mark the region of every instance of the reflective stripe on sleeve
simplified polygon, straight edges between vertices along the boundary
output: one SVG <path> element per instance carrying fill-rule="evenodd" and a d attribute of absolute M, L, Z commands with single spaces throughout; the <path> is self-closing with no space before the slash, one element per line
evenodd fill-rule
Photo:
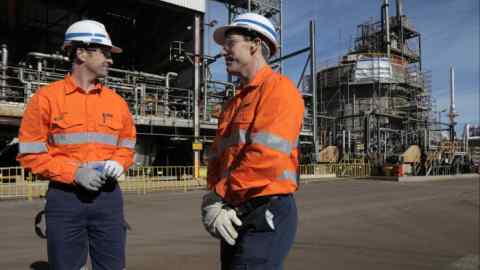
<path fill-rule="evenodd" d="M 251 136 L 243 129 L 239 129 L 232 132 L 230 136 L 220 139 L 219 144 L 219 152 L 221 153 L 229 147 L 234 145 L 241 144 L 250 143 L 259 144 L 280 152 L 290 155 L 294 147 L 296 147 L 296 143 L 293 145 L 287 140 L 271 133 L 265 132 L 252 133 Z M 214 155 L 209 156 L 212 158 L 217 158 L 215 152 Z"/>
<path fill-rule="evenodd" d="M 35 153 L 39 153 L 48 152 L 47 144 L 45 143 L 19 143 L 19 153 L 22 154 Z"/>
<path fill-rule="evenodd" d="M 297 184 L 297 173 L 292 171 L 284 170 L 280 176 L 278 178 L 282 180 L 286 180 L 290 181 L 295 184 Z"/>
<path fill-rule="evenodd" d="M 121 139 L 118 144 L 119 147 L 124 147 L 132 149 L 136 148 L 135 147 L 136 142 L 135 140 L 127 139 Z"/>
<path fill-rule="evenodd" d="M 270 133 L 264 132 L 259 132 L 257 133 L 253 133 L 252 138 L 252 143 L 256 144 L 260 144 L 277 151 L 282 152 L 288 155 L 290 155 L 292 151 L 292 146 L 289 141 Z"/>

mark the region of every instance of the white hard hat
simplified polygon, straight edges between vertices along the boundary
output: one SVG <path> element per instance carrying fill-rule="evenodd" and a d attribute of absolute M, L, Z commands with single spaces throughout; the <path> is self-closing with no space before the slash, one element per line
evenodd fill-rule
<path fill-rule="evenodd" d="M 254 13 L 245 13 L 236 17 L 230 25 L 225 26 L 217 28 L 214 33 L 213 37 L 216 43 L 220 45 L 223 45 L 225 41 L 225 35 L 228 30 L 235 28 L 242 28 L 254 31 L 264 37 L 270 49 L 270 56 L 275 55 L 278 50 L 277 34 L 274 25 L 267 18 L 261 15 Z"/>
<path fill-rule="evenodd" d="M 88 44 L 98 44 L 107 46 L 111 47 L 111 51 L 114 53 L 121 53 L 122 49 L 113 45 L 104 25 L 102 23 L 92 20 L 82 20 L 72 24 L 67 30 L 65 34 L 64 45 L 63 43 L 62 49 L 65 49 L 65 47 L 70 46 L 72 41 L 82 42 Z"/>

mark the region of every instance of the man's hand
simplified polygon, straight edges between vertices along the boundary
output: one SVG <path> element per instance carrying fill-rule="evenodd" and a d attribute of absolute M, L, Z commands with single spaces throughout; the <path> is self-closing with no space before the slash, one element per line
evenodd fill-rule
<path fill-rule="evenodd" d="M 235 226 L 241 226 L 242 224 L 241 220 L 237 216 L 235 211 L 229 207 L 225 206 L 220 212 L 214 222 L 213 227 L 216 233 L 220 235 L 222 239 L 232 246 L 235 245 L 238 234 L 237 230 L 236 230 Z"/>
<path fill-rule="evenodd" d="M 202 205 L 202 221 L 204 225 L 206 230 L 213 236 L 217 238 L 221 238 L 229 244 L 234 246 L 235 241 L 238 236 L 235 226 L 241 226 L 242 224 L 241 220 L 237 216 L 235 211 L 224 203 L 221 197 L 220 197 L 214 192 L 210 192 L 204 195 Z"/>
<path fill-rule="evenodd" d="M 106 177 L 109 177 L 117 179 L 121 176 L 124 172 L 123 166 L 116 161 L 112 160 L 107 160 L 104 167 L 103 172 Z"/>
<path fill-rule="evenodd" d="M 76 170 L 75 177 L 75 182 L 80 185 L 86 189 L 90 191 L 98 191 L 101 186 L 105 183 L 105 179 L 101 173 L 94 169 L 82 167 L 80 167 Z"/>

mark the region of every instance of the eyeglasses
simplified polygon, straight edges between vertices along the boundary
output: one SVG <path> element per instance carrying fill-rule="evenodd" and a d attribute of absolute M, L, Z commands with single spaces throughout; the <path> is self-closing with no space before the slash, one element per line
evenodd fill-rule
<path fill-rule="evenodd" d="M 234 38 L 228 39 L 229 38 L 225 39 L 224 44 L 223 42 L 223 47 L 229 49 L 233 48 L 235 45 L 236 44 L 243 41 L 244 42 L 246 42 L 250 40 L 240 39 L 232 39 Z"/>
<path fill-rule="evenodd" d="M 236 44 L 243 41 L 244 42 L 257 42 L 258 37 L 251 36 L 247 36 L 243 39 L 231 38 L 226 38 L 223 44 L 223 47 L 227 49 L 230 49 L 234 47 L 235 45 Z"/>
<path fill-rule="evenodd" d="M 112 58 L 111 48 L 109 47 L 103 46 L 101 47 L 87 47 L 86 50 L 92 52 L 99 52 L 104 55 L 105 58 L 110 59 Z"/>

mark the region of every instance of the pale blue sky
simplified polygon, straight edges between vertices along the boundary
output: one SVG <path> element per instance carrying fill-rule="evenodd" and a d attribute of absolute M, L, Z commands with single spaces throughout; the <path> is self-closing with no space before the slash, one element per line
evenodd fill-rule
<path fill-rule="evenodd" d="M 480 122 L 480 108 L 479 38 L 479 17 L 480 9 L 478 0 L 404 0 L 404 12 L 422 35 L 422 45 L 423 69 L 431 71 L 432 83 L 432 95 L 441 109 L 448 108 L 449 70 L 451 64 L 455 69 L 456 93 L 456 107 L 460 115 L 458 122 L 457 130 L 461 131 L 465 122 Z M 292 52 L 308 46 L 308 24 L 311 19 L 315 20 L 317 33 L 317 63 L 327 61 L 335 61 L 351 47 L 351 39 L 356 33 L 356 26 L 372 18 L 376 20 L 380 19 L 380 7 L 383 0 L 284 0 L 284 53 Z M 307 55 L 305 54 L 284 62 L 284 73 L 296 82 L 305 63 Z M 223 4 L 208 0 L 208 7 L 205 21 L 216 19 L 220 25 L 225 24 L 227 19 L 227 12 Z M 221 79 L 225 77 L 223 61 L 219 61 L 213 65 L 213 75 Z M 212 30 L 209 30 L 210 39 L 206 39 L 207 53 L 216 54 L 220 50 L 211 39 Z M 395 0 L 390 0 L 390 15 L 395 15 Z M 446 113 L 441 119 L 446 121 Z"/>

